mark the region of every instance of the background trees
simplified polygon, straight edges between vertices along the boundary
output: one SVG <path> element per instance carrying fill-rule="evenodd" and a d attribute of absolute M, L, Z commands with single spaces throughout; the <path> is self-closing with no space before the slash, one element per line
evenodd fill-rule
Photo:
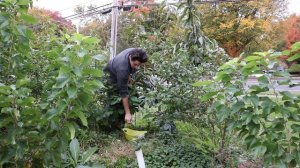
<path fill-rule="evenodd" d="M 282 0 L 271 1 L 267 0 L 262 1 L 243 1 L 231 3 L 218 3 L 214 5 L 208 4 L 199 6 L 199 9 L 202 14 L 201 17 L 203 31 L 210 37 L 214 39 L 224 48 L 231 57 L 237 57 L 242 52 L 251 52 L 255 50 L 264 50 L 267 48 L 274 48 L 278 42 L 272 38 L 276 32 L 278 35 L 278 27 L 275 23 L 283 19 L 286 1 Z M 260 45 L 257 45 L 259 41 Z"/>

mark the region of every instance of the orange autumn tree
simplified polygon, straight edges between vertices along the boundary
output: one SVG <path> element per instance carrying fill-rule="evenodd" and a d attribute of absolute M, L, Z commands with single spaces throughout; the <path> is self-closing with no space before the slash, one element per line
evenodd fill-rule
<path fill-rule="evenodd" d="M 284 38 L 284 44 L 282 47 L 282 49 L 288 49 L 285 51 L 289 51 L 290 50 L 292 52 L 282 52 L 286 55 L 281 56 L 280 58 L 290 67 L 290 71 L 294 73 L 299 73 L 300 71 L 300 50 L 295 48 L 300 45 L 300 17 L 294 14 L 290 16 L 287 19 L 282 22 L 282 25 L 284 25 L 284 31 L 285 29 Z"/>
<path fill-rule="evenodd" d="M 294 14 L 295 15 L 292 15 L 288 18 L 282 23 L 286 26 L 285 39 L 285 46 L 286 48 L 290 48 L 292 44 L 293 44 L 298 41 L 300 41 L 300 16 L 298 16 Z"/>
<path fill-rule="evenodd" d="M 199 7 L 201 14 L 203 32 L 209 37 L 214 39 L 222 46 L 231 57 L 235 57 L 239 56 L 241 52 L 247 51 L 250 52 L 260 50 L 264 50 L 264 48 L 272 48 L 278 44 L 274 42 L 274 38 L 270 38 L 280 32 L 280 26 L 276 22 L 282 19 L 284 11 L 286 7 L 286 0 L 260 0 L 262 1 L 253 0 L 251 1 L 244 1 L 220 3 L 200 5 Z"/>

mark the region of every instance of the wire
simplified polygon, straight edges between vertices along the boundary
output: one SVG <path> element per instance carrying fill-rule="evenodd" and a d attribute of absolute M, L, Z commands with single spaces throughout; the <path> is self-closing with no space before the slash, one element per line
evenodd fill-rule
<path fill-rule="evenodd" d="M 85 11 L 87 13 L 81 14 L 82 13 L 76 14 L 75 14 L 68 16 L 64 17 L 64 19 L 68 19 L 71 20 L 76 19 L 82 17 L 86 17 L 91 15 L 98 14 L 99 12 L 111 9 L 115 7 L 120 7 L 118 6 L 112 6 L 105 8 L 103 7 L 111 5 L 113 3 L 109 3 L 109 4 L 104 5 Z M 210 3 L 220 3 L 229 2 L 233 2 L 244 1 L 242 0 L 201 0 L 199 1 L 195 1 L 195 4 Z M 125 5 L 127 6 L 122 6 L 125 7 L 140 6 L 138 5 Z M 148 4 L 147 6 L 157 5 L 159 4 Z M 98 8 L 102 8 L 103 9 L 101 9 Z M 98 10 L 96 9 L 100 9 L 99 10 Z M 177 4 L 176 2 L 175 4 Z"/>
<path fill-rule="evenodd" d="M 76 14 L 75 14 L 64 17 L 64 19 L 71 19 L 71 20 L 76 18 L 84 16 L 91 13 L 88 12 L 94 12 L 96 12 L 94 11 L 100 8 L 104 8 L 103 7 L 111 5 L 113 3 L 109 3 L 109 4 L 104 5 L 91 9 L 90 9 L 84 12 L 87 12 L 86 14 L 80 14 L 82 13 Z M 109 7 L 105 8 L 100 10 L 106 10 L 111 8 L 113 7 Z"/>

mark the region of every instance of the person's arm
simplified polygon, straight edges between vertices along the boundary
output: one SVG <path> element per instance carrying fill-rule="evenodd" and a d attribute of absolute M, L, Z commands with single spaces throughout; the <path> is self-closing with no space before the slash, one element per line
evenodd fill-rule
<path fill-rule="evenodd" d="M 132 117 L 129 106 L 129 102 L 128 97 L 124 97 L 123 99 L 122 97 L 122 101 L 125 113 L 125 122 L 127 123 L 131 123 L 132 121 Z"/>
<path fill-rule="evenodd" d="M 117 82 L 119 93 L 122 99 L 123 108 L 124 108 L 125 117 L 124 119 L 126 123 L 130 123 L 132 119 L 131 113 L 130 110 L 128 94 L 128 79 L 129 75 L 128 71 L 117 71 Z"/>

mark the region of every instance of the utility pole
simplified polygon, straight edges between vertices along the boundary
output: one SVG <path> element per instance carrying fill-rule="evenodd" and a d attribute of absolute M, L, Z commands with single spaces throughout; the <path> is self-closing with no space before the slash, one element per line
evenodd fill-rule
<path fill-rule="evenodd" d="M 118 12 L 118 4 L 117 0 L 113 0 L 112 13 L 112 18 L 111 31 L 111 35 L 110 52 L 110 59 L 112 59 L 116 54 L 117 35 L 117 28 Z"/>

